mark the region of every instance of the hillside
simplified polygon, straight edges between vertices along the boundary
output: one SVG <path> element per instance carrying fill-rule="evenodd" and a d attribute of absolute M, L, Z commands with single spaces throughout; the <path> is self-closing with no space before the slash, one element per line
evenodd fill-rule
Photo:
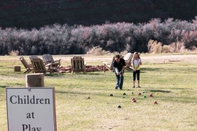
<path fill-rule="evenodd" d="M 4 28 L 8 27 L 27 28 L 31 28 L 35 27 L 38 28 L 48 25 L 56 23 L 72 25 L 83 25 L 87 26 L 99 24 L 102 24 L 108 21 L 112 23 L 119 22 L 128 22 L 135 23 L 148 22 L 152 18 L 160 18 L 164 20 L 168 18 L 173 18 L 183 20 L 193 20 L 197 13 L 197 5 L 195 0 L 188 0 L 190 1 L 182 0 L 121 0 L 61 0 L 14 0 L 9 1 L 5 0 L 1 0 L 0 5 L 0 27 Z"/>

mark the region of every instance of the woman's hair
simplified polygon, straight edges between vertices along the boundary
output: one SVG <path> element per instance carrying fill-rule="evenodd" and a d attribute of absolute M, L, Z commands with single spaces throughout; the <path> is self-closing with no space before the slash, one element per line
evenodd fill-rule
<path fill-rule="evenodd" d="M 134 61 L 135 54 L 139 55 L 138 56 L 138 59 L 140 59 L 140 54 L 138 52 L 134 52 L 133 55 L 132 61 L 133 59 Z"/>

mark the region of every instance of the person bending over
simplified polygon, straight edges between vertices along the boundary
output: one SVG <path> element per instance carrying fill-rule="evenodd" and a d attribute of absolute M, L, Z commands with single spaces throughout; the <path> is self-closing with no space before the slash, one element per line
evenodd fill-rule
<path fill-rule="evenodd" d="M 122 89 L 124 78 L 124 71 L 125 65 L 126 67 L 125 60 L 124 59 L 119 56 L 121 55 L 117 55 L 116 54 L 115 59 L 113 62 L 113 67 L 117 82 L 116 80 L 116 84 L 115 89 L 121 88 L 119 89 L 122 90 Z"/>

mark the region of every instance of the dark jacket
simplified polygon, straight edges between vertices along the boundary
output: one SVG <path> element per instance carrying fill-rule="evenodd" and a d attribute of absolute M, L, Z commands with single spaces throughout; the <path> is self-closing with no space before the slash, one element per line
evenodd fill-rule
<path fill-rule="evenodd" d="M 119 73 L 121 71 L 124 66 L 126 66 L 125 60 L 122 58 L 120 58 L 120 62 L 118 64 L 114 59 L 113 66 L 113 67 L 118 69 Z"/>

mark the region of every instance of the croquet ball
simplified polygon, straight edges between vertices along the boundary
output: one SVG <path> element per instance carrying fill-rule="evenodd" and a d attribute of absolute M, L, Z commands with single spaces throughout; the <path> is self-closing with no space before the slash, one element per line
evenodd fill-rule
<path fill-rule="evenodd" d="M 153 94 L 150 94 L 149 97 L 153 97 Z"/>
<path fill-rule="evenodd" d="M 113 94 L 110 94 L 110 96 L 113 96 Z"/>
<path fill-rule="evenodd" d="M 144 91 L 143 94 L 145 93 Z"/>
<path fill-rule="evenodd" d="M 154 104 L 158 104 L 156 100 L 154 103 Z"/>
<path fill-rule="evenodd" d="M 90 97 L 87 97 L 87 99 L 90 99 Z"/>
<path fill-rule="evenodd" d="M 132 98 L 132 101 L 136 100 L 134 99 L 136 98 Z"/>
<path fill-rule="evenodd" d="M 134 103 L 138 101 L 134 100 L 133 100 Z"/>
<path fill-rule="evenodd" d="M 138 95 L 141 95 L 141 93 L 138 93 Z"/>
<path fill-rule="evenodd" d="M 121 108 L 121 106 L 119 104 L 117 108 Z"/>
<path fill-rule="evenodd" d="M 131 92 L 131 94 L 134 94 L 134 92 Z"/>
<path fill-rule="evenodd" d="M 123 95 L 126 95 L 126 93 L 123 93 Z"/>
<path fill-rule="evenodd" d="M 122 97 L 123 98 L 125 98 L 124 94 Z"/>
<path fill-rule="evenodd" d="M 143 98 L 146 98 L 146 96 L 143 96 Z"/>

